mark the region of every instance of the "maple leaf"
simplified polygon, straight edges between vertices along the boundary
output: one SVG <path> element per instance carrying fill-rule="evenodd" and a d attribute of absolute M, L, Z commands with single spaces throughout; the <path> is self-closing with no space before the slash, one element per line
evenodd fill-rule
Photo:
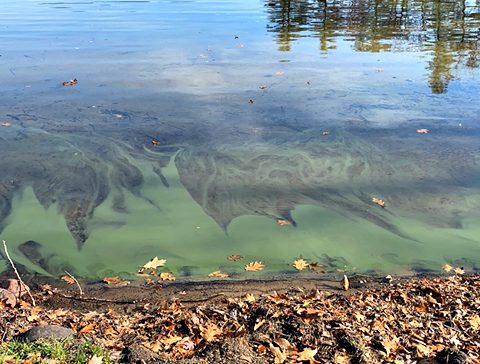
<path fill-rule="evenodd" d="M 156 255 L 155 257 L 145 264 L 143 265 L 143 269 L 152 269 L 154 270 L 159 267 L 165 265 L 166 261 L 165 259 L 158 259 L 158 257 Z"/>
<path fill-rule="evenodd" d="M 243 259 L 244 259 L 244 257 L 240 255 L 231 255 L 227 257 L 228 260 L 233 261 L 237 261 Z"/>
<path fill-rule="evenodd" d="M 68 275 L 65 275 L 61 277 L 61 279 L 70 285 L 71 285 L 75 284 L 75 280 L 73 279 L 74 278 Z"/>
<path fill-rule="evenodd" d="M 317 363 L 319 362 L 315 360 L 314 357 L 317 353 L 318 349 L 312 349 L 306 348 L 301 352 L 300 352 L 297 358 L 297 361 L 307 361 L 310 363 Z"/>
<path fill-rule="evenodd" d="M 387 205 L 386 204 L 384 200 L 377 198 L 373 197 L 372 200 L 372 202 L 378 205 L 383 208 Z"/>
<path fill-rule="evenodd" d="M 265 265 L 260 261 L 255 261 L 249 263 L 244 267 L 245 271 L 260 271 L 264 269 Z"/>
<path fill-rule="evenodd" d="M 209 274 L 208 273 L 208 277 L 217 278 L 225 278 L 229 277 L 229 275 L 225 273 L 223 273 L 220 271 L 215 271 L 213 272 Z"/>
<path fill-rule="evenodd" d="M 92 332 L 95 327 L 95 323 L 91 323 L 86 325 L 78 332 L 83 334 Z"/>
<path fill-rule="evenodd" d="M 289 225 L 292 223 L 289 220 L 277 218 L 276 221 L 276 222 L 278 225 L 283 226 Z"/>
<path fill-rule="evenodd" d="M 449 272 L 454 268 L 452 266 L 448 264 L 444 264 L 442 267 L 443 270 L 448 273 Z"/>
<path fill-rule="evenodd" d="M 303 270 L 309 266 L 309 263 L 307 262 L 303 259 L 298 259 L 294 261 L 293 264 L 292 264 L 295 269 L 299 270 Z"/>
<path fill-rule="evenodd" d="M 346 292 L 349 288 L 349 281 L 347 276 L 345 274 L 343 277 L 342 283 L 342 287 Z"/>
<path fill-rule="evenodd" d="M 160 275 L 160 279 L 163 281 L 175 281 L 176 278 L 175 277 L 171 272 L 162 272 Z"/>
<path fill-rule="evenodd" d="M 86 364 L 102 364 L 103 362 L 103 357 L 95 355 L 93 355 L 93 356 L 89 358 Z"/>
<path fill-rule="evenodd" d="M 417 133 L 424 134 L 429 133 L 429 129 L 423 128 L 419 129 L 417 129 Z"/>

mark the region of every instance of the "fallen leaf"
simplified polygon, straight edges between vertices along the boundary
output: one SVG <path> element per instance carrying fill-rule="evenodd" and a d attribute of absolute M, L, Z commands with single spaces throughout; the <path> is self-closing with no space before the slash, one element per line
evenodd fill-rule
<path fill-rule="evenodd" d="M 0 288 L 0 302 L 4 302 L 9 306 L 12 308 L 16 306 L 17 300 L 16 296 L 11 292 L 3 288 Z"/>
<path fill-rule="evenodd" d="M 91 323 L 86 325 L 78 332 L 83 334 L 92 332 L 95 327 L 96 324 L 95 323 Z"/>
<path fill-rule="evenodd" d="M 159 267 L 165 265 L 166 261 L 165 259 L 158 259 L 157 255 L 156 257 L 155 257 L 145 264 L 143 265 L 143 269 L 152 269 L 154 270 Z"/>
<path fill-rule="evenodd" d="M 225 278 L 229 277 L 228 274 L 224 273 L 223 273 L 220 271 L 215 271 L 213 272 L 209 274 L 208 273 L 208 277 L 217 278 Z"/>
<path fill-rule="evenodd" d="M 152 139 L 151 142 L 152 145 L 160 145 L 160 141 L 157 139 Z"/>
<path fill-rule="evenodd" d="M 309 265 L 309 263 L 303 259 L 298 259 L 294 261 L 292 265 L 293 265 L 294 268 L 298 270 L 302 270 L 306 269 Z"/>
<path fill-rule="evenodd" d="M 163 344 L 167 345 L 171 345 L 178 342 L 183 339 L 181 336 L 171 336 L 173 337 L 164 338 L 160 340 Z"/>
<path fill-rule="evenodd" d="M 276 347 L 270 343 L 270 346 L 269 346 L 271 353 L 275 356 L 274 363 L 279 364 L 284 363 L 287 358 L 287 356 L 280 348 Z"/>
<path fill-rule="evenodd" d="M 102 364 L 103 362 L 103 357 L 95 355 L 92 356 L 92 357 L 88 359 L 87 364 Z"/>
<path fill-rule="evenodd" d="M 480 328 L 480 316 L 476 315 L 469 319 L 469 322 L 471 326 L 474 330 L 476 330 Z"/>
<path fill-rule="evenodd" d="M 222 332 L 215 324 L 211 323 L 205 327 L 201 327 L 201 330 L 202 336 L 207 342 L 211 342 L 215 340 Z"/>
<path fill-rule="evenodd" d="M 375 198 L 372 198 L 372 202 L 378 205 L 383 208 L 386 206 L 385 201 L 381 199 L 377 198 L 373 197 Z"/>
<path fill-rule="evenodd" d="M 175 281 L 176 278 L 175 277 L 171 272 L 162 272 L 160 275 L 160 279 L 163 281 Z"/>
<path fill-rule="evenodd" d="M 107 277 L 103 278 L 103 282 L 109 285 L 121 286 L 125 286 L 129 284 L 130 284 L 130 282 L 122 279 L 121 277 L 117 276 L 113 276 L 111 277 Z"/>
<path fill-rule="evenodd" d="M 30 310 L 30 314 L 27 318 L 28 321 L 31 322 L 36 321 L 40 319 L 40 315 L 39 314 L 42 310 L 42 308 L 38 306 L 35 307 L 34 307 Z"/>
<path fill-rule="evenodd" d="M 342 288 L 346 291 L 348 291 L 349 287 L 349 281 L 347 276 L 345 274 L 343 277 L 342 284 Z"/>
<path fill-rule="evenodd" d="M 462 267 L 458 267 L 454 269 L 455 274 L 462 275 L 466 272 L 465 271 Z"/>
<path fill-rule="evenodd" d="M 261 85 L 258 87 L 262 90 L 266 90 L 267 89 L 267 85 Z"/>
<path fill-rule="evenodd" d="M 25 294 L 30 291 L 30 289 L 27 285 L 20 281 L 16 279 L 8 279 L 8 286 L 6 289 L 16 296 L 19 297 L 23 296 Z"/>
<path fill-rule="evenodd" d="M 317 262 L 313 262 L 309 263 L 309 269 L 315 271 L 315 272 L 324 273 L 326 272 L 326 269 L 321 265 Z"/>
<path fill-rule="evenodd" d="M 443 270 L 448 273 L 449 272 L 454 268 L 452 266 L 448 264 L 444 264 L 442 267 Z"/>
<path fill-rule="evenodd" d="M 245 271 L 260 271 L 264 269 L 265 265 L 260 261 L 255 261 L 249 263 L 244 267 Z"/>
<path fill-rule="evenodd" d="M 348 355 L 344 353 L 336 352 L 334 358 L 334 364 L 350 364 L 350 360 Z"/>
<path fill-rule="evenodd" d="M 65 275 L 61 277 L 62 280 L 71 285 L 75 284 L 75 280 L 73 279 L 74 278 L 68 275 Z"/>
<path fill-rule="evenodd" d="M 69 81 L 66 81 L 62 83 L 64 87 L 65 86 L 73 86 L 78 84 L 78 80 L 75 78 Z"/>
<path fill-rule="evenodd" d="M 417 129 L 417 133 L 424 134 L 429 133 L 429 129 L 423 128 L 419 129 Z"/>
<path fill-rule="evenodd" d="M 297 358 L 297 361 L 307 361 L 310 363 L 317 363 L 317 362 L 314 358 L 318 350 L 319 349 L 314 349 L 306 348 L 301 352 L 300 352 Z"/>
<path fill-rule="evenodd" d="M 182 343 L 182 348 L 185 350 L 189 351 L 193 351 L 195 347 L 195 344 L 190 340 L 186 340 L 186 341 Z"/>
<path fill-rule="evenodd" d="M 276 221 L 277 224 L 281 226 L 289 225 L 292 223 L 289 220 L 277 218 Z"/>
<path fill-rule="evenodd" d="M 231 261 L 236 261 L 244 259 L 244 257 L 240 255 L 231 255 L 226 258 Z"/>

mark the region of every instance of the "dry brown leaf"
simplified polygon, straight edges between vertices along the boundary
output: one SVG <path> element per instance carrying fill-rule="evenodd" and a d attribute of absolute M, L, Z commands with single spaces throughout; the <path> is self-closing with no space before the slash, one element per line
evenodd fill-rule
<path fill-rule="evenodd" d="M 384 200 L 377 198 L 373 197 L 372 200 L 372 202 L 378 205 L 383 208 L 387 205 L 386 204 Z"/>
<path fill-rule="evenodd" d="M 20 297 L 30 291 L 30 288 L 25 284 L 16 279 L 8 279 L 8 286 L 9 287 L 5 288 L 17 297 Z"/>
<path fill-rule="evenodd" d="M 458 267 L 454 269 L 455 274 L 462 275 L 466 272 L 465 271 L 462 267 Z"/>
<path fill-rule="evenodd" d="M 92 332 L 95 327 L 96 324 L 95 323 L 91 323 L 86 325 L 78 332 L 83 334 Z"/>
<path fill-rule="evenodd" d="M 89 358 L 86 364 L 102 364 L 103 362 L 103 357 L 95 355 L 94 355 L 90 358 Z"/>
<path fill-rule="evenodd" d="M 474 330 L 476 330 L 480 328 L 480 316 L 476 315 L 469 319 L 469 322 L 471 326 Z"/>
<path fill-rule="evenodd" d="M 130 284 L 130 282 L 122 279 L 121 277 L 117 276 L 113 276 L 111 277 L 107 277 L 103 278 L 103 282 L 109 285 L 122 286 L 124 286 Z"/>
<path fill-rule="evenodd" d="M 350 360 L 348 355 L 344 353 L 338 352 L 336 352 L 334 358 L 334 364 L 350 364 Z"/>
<path fill-rule="evenodd" d="M 349 287 L 349 281 L 347 276 L 345 274 L 343 277 L 342 284 L 342 288 L 346 291 L 348 291 Z"/>
<path fill-rule="evenodd" d="M 208 277 L 217 278 L 225 278 L 229 277 L 229 275 L 225 273 L 223 273 L 220 271 L 215 271 L 213 272 L 209 274 L 208 273 Z"/>
<path fill-rule="evenodd" d="M 278 225 L 283 226 L 289 225 L 292 223 L 289 220 L 277 218 L 276 221 L 276 222 Z"/>
<path fill-rule="evenodd" d="M 245 271 L 251 271 L 255 272 L 256 271 L 260 271 L 264 269 L 265 265 L 260 261 L 256 261 L 248 263 L 245 267 L 244 266 Z"/>
<path fill-rule="evenodd" d="M 443 270 L 448 273 L 449 272 L 454 268 L 452 266 L 448 264 L 444 264 L 442 267 Z"/>
<path fill-rule="evenodd" d="M 313 262 L 309 263 L 309 269 L 315 272 L 321 273 L 325 273 L 326 271 L 325 267 L 324 267 L 317 262 Z"/>
<path fill-rule="evenodd" d="M 11 292 L 9 290 L 2 288 L 0 288 L 0 302 L 4 302 L 9 306 L 12 308 L 16 306 L 17 300 L 16 296 Z"/>
<path fill-rule="evenodd" d="M 145 264 L 143 265 L 143 269 L 152 269 L 154 270 L 161 266 L 164 266 L 166 262 L 166 260 L 164 259 L 158 259 L 157 255 L 156 257 L 155 257 Z"/>
<path fill-rule="evenodd" d="M 182 340 L 183 338 L 180 336 L 171 336 L 173 337 L 164 338 L 160 340 L 163 344 L 167 345 L 171 345 L 176 343 Z"/>
<path fill-rule="evenodd" d="M 314 358 L 318 350 L 319 349 L 315 349 L 305 348 L 303 351 L 298 354 L 297 361 L 307 361 L 310 363 L 319 363 Z"/>
<path fill-rule="evenodd" d="M 233 261 L 237 261 L 245 258 L 241 255 L 231 255 L 227 257 L 228 260 Z"/>
<path fill-rule="evenodd" d="M 160 279 L 163 281 L 175 281 L 176 278 L 175 277 L 171 272 L 162 272 L 160 275 Z"/>
<path fill-rule="evenodd" d="M 382 342 L 382 344 L 386 352 L 388 358 L 390 355 L 391 354 L 395 354 L 399 347 L 399 339 L 396 337 L 392 338 L 394 339 L 384 339 Z"/>
<path fill-rule="evenodd" d="M 421 358 L 425 358 L 431 355 L 431 351 L 427 346 L 420 343 L 419 343 L 415 345 L 415 346 L 417 353 L 417 355 Z"/>
<path fill-rule="evenodd" d="M 30 314 L 27 318 L 28 321 L 31 322 L 36 321 L 40 319 L 40 315 L 39 314 L 42 310 L 42 308 L 38 306 L 36 306 L 31 309 Z"/>
<path fill-rule="evenodd" d="M 201 327 L 201 330 L 202 336 L 207 342 L 211 342 L 215 340 L 222 332 L 215 324 L 211 323 L 205 327 Z"/>
<path fill-rule="evenodd" d="M 417 133 L 424 134 L 429 133 L 429 129 L 423 128 L 419 129 L 417 129 Z"/>
<path fill-rule="evenodd" d="M 61 277 L 62 280 L 71 285 L 75 284 L 75 280 L 73 279 L 74 278 L 68 275 L 65 275 Z"/>
<path fill-rule="evenodd" d="M 78 84 L 78 80 L 75 78 L 69 81 L 66 81 L 61 84 L 64 86 L 73 86 Z"/>
<path fill-rule="evenodd" d="M 259 89 L 264 90 L 268 89 L 267 88 L 267 85 L 261 85 L 260 84 Z"/>
<path fill-rule="evenodd" d="M 269 346 L 271 353 L 275 356 L 274 363 L 279 364 L 284 363 L 287 358 L 287 356 L 280 348 L 273 346 L 270 342 L 270 346 Z"/>
<path fill-rule="evenodd" d="M 294 261 L 292 265 L 293 265 L 294 268 L 298 270 L 302 270 L 306 269 L 309 265 L 309 263 L 303 259 L 298 259 Z"/>
<path fill-rule="evenodd" d="M 151 142 L 152 145 L 156 145 L 157 146 L 161 144 L 159 140 L 157 139 L 152 139 Z"/>

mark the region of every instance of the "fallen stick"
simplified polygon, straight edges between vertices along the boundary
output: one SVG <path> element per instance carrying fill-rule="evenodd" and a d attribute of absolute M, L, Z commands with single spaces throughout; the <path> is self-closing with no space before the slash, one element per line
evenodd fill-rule
<path fill-rule="evenodd" d="M 71 274 L 65 270 L 65 273 L 74 280 L 77 285 L 79 289 L 80 294 L 81 296 L 83 295 L 83 291 L 77 279 Z"/>
<path fill-rule="evenodd" d="M 23 287 L 28 287 L 23 281 L 20 276 L 8 252 L 7 246 L 5 240 L 3 240 L 3 245 L 6 256 L 10 263 L 20 283 L 19 296 L 20 298 L 21 291 Z M 36 306 L 36 302 L 29 289 L 25 289 L 31 299 L 33 307 L 34 306 Z"/>

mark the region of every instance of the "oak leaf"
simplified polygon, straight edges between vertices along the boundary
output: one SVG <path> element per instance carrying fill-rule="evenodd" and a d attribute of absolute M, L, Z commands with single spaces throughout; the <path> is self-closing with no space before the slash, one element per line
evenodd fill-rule
<path fill-rule="evenodd" d="M 211 323 L 205 327 L 201 327 L 201 332 L 202 336 L 207 342 L 211 342 L 215 340 L 222 332 L 215 324 Z"/>
<path fill-rule="evenodd" d="M 287 358 L 287 356 L 280 348 L 276 347 L 270 343 L 270 346 L 269 346 L 271 353 L 275 356 L 274 363 L 279 364 L 280 364 L 284 363 Z"/>
<path fill-rule="evenodd" d="M 289 220 L 277 218 L 276 221 L 276 222 L 278 225 L 283 226 L 289 225 L 292 223 Z"/>
<path fill-rule="evenodd" d="M 78 332 L 83 334 L 92 332 L 95 327 L 95 323 L 91 323 L 86 325 Z"/>
<path fill-rule="evenodd" d="M 348 355 L 344 353 L 336 352 L 334 358 L 334 364 L 350 364 L 350 360 Z"/>
<path fill-rule="evenodd" d="M 306 269 L 309 265 L 309 263 L 303 259 L 298 259 L 294 261 L 292 265 L 293 265 L 294 268 L 298 270 L 302 270 Z"/>
<path fill-rule="evenodd" d="M 121 277 L 117 276 L 114 276 L 110 277 L 105 277 L 103 278 L 103 282 L 109 285 L 122 286 L 124 286 L 130 284 L 130 282 L 122 279 Z"/>
<path fill-rule="evenodd" d="M 182 337 L 180 336 L 174 336 L 170 337 L 164 338 L 160 340 L 163 344 L 167 345 L 171 345 L 176 343 L 182 340 Z"/>
<path fill-rule="evenodd" d="M 229 275 L 225 273 L 223 273 L 220 271 L 215 271 L 213 272 L 209 274 L 208 273 L 208 277 L 215 278 L 225 278 L 229 277 Z"/>
<path fill-rule="evenodd" d="M 0 302 L 1 302 L 5 301 L 7 305 L 11 307 L 12 309 L 17 303 L 17 299 L 15 295 L 11 292 L 6 289 L 2 288 L 0 288 Z"/>
<path fill-rule="evenodd" d="M 241 255 L 231 255 L 227 257 L 228 260 L 233 261 L 237 261 L 245 258 Z"/>
<path fill-rule="evenodd" d="M 164 259 L 158 259 L 158 257 L 156 255 L 155 257 L 150 260 L 150 261 L 143 265 L 143 269 L 152 269 L 154 270 L 161 266 L 164 266 L 166 262 L 166 260 Z"/>
<path fill-rule="evenodd" d="M 162 272 L 160 275 L 160 279 L 163 281 L 175 281 L 176 278 L 175 277 L 171 272 Z"/>
<path fill-rule="evenodd" d="M 260 271 L 264 269 L 265 265 L 260 261 L 256 261 L 248 263 L 245 267 L 244 266 L 245 271 L 251 271 L 255 272 L 256 271 Z"/>
<path fill-rule="evenodd" d="M 448 264 L 444 264 L 442 267 L 443 270 L 448 273 L 449 272 L 454 268 L 452 266 Z"/>

